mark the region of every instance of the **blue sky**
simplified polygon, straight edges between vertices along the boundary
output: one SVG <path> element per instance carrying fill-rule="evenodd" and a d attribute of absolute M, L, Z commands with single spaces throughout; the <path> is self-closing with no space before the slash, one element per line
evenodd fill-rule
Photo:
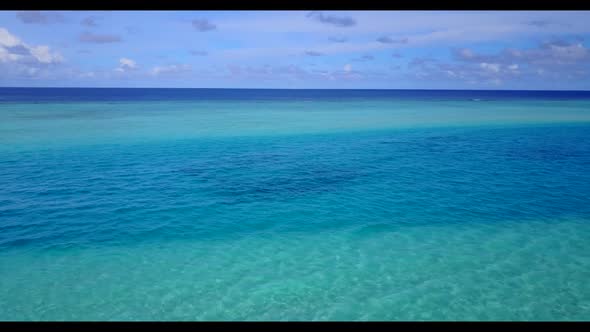
<path fill-rule="evenodd" d="M 590 12 L 585 11 L 340 11 L 35 11 L 0 11 L 0 86 L 121 87 L 302 88 L 447 89 L 521 89 L 590 90 Z"/>

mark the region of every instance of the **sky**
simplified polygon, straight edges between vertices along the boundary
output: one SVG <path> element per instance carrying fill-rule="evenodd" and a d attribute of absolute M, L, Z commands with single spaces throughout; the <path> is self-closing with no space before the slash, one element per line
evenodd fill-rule
<path fill-rule="evenodd" d="M 485 89 L 590 90 L 590 11 L 255 11 L 0 11 L 0 86 L 43 87 L 139 87 L 366 89 Z"/>

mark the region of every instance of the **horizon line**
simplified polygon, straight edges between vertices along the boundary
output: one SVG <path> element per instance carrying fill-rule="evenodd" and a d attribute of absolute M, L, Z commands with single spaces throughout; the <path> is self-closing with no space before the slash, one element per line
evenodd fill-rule
<path fill-rule="evenodd" d="M 533 89 L 435 89 L 413 88 L 343 88 L 236 88 L 228 87 L 224 88 L 214 87 L 138 87 L 58 87 L 54 86 L 38 87 L 16 86 L 0 86 L 0 89 L 172 89 L 195 90 L 335 90 L 352 91 L 357 90 L 380 91 L 516 91 L 529 92 L 533 91 L 544 92 L 590 92 L 590 90 L 561 90 L 555 89 L 551 90 Z"/>

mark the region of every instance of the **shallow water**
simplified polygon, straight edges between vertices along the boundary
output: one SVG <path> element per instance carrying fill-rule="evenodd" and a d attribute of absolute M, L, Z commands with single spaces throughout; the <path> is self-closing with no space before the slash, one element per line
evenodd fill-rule
<path fill-rule="evenodd" d="M 141 97 L 119 91 L 116 99 L 59 95 L 58 101 L 34 97 L 15 97 L 6 91 L 0 111 L 0 320 L 590 320 L 590 136 L 590 97 L 493 95 L 427 95 L 410 98 L 356 94 L 336 100 L 332 94 L 289 97 L 285 91 L 250 99 L 237 94 L 224 98 Z"/>

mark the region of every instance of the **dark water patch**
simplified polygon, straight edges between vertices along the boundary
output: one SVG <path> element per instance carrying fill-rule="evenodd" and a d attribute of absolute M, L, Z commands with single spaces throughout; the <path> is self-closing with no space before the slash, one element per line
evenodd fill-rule
<path fill-rule="evenodd" d="M 356 226 L 377 232 L 401 225 L 488 222 L 507 220 L 558 219 L 564 216 L 590 217 L 590 139 L 588 127 L 530 129 L 529 128 L 387 132 L 358 134 L 223 141 L 187 141 L 170 143 L 44 151 L 6 156 L 11 161 L 0 175 L 0 181 L 4 186 L 0 193 L 0 247 L 20 246 L 105 245 L 159 237 L 166 239 L 187 238 L 202 239 L 246 236 L 258 232 L 315 232 L 334 227 Z M 381 144 L 388 141 L 403 141 L 405 144 Z"/>
<path fill-rule="evenodd" d="M 239 181 L 238 182 L 230 181 L 221 185 L 215 192 L 218 196 L 235 198 L 238 202 L 246 202 L 260 200 L 265 201 L 267 200 L 280 199 L 284 197 L 290 198 L 295 196 L 334 191 L 358 178 L 361 175 L 352 171 L 332 170 L 324 170 L 322 171 L 301 173 L 297 174 L 290 174 L 282 176 L 274 176 L 267 180 Z"/>

